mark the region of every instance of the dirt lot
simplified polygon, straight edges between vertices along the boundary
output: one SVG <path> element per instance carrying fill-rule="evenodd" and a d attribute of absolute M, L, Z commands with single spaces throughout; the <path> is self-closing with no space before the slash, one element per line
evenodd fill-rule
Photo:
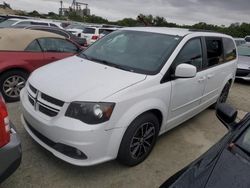
<path fill-rule="evenodd" d="M 222 137 L 227 131 L 216 118 L 213 110 L 208 109 L 175 129 L 167 133 L 160 137 L 155 148 L 147 160 L 143 163 L 133 168 L 124 167 L 115 161 L 113 161 L 100 165 L 86 168 L 73 166 L 66 163 L 56 158 L 33 141 L 24 130 L 20 120 L 20 112 L 19 103 L 8 105 L 11 118 L 18 130 L 22 139 L 23 153 L 23 159 L 20 168 L 3 184 L 1 188 L 28 188 L 33 187 L 40 188 L 44 187 L 48 188 L 93 187 L 120 187 L 157 187 L 170 176 L 177 171 L 182 168 L 208 149 L 212 145 Z M 250 84 L 242 82 L 234 85 L 230 95 L 229 102 L 242 111 L 250 111 Z"/>

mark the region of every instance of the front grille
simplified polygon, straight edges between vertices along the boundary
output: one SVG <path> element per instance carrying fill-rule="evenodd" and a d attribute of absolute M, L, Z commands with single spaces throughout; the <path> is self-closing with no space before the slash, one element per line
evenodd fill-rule
<path fill-rule="evenodd" d="M 37 89 L 30 84 L 29 83 L 29 87 L 32 92 L 35 93 L 37 92 Z"/>
<path fill-rule="evenodd" d="M 250 70 L 242 69 L 237 69 L 236 76 L 243 77 L 245 77 L 249 75 L 250 74 Z"/>
<path fill-rule="evenodd" d="M 38 107 L 40 112 L 41 112 L 51 117 L 53 117 L 57 115 L 58 113 L 58 112 L 51 110 L 50 109 L 45 107 L 41 105 L 39 105 L 39 107 Z"/>
<path fill-rule="evenodd" d="M 33 107 L 35 103 L 34 100 L 33 98 L 32 100 L 32 98 L 29 94 L 28 97 L 29 101 L 32 105 Z"/>
<path fill-rule="evenodd" d="M 64 104 L 64 102 L 58 99 L 52 97 L 48 95 L 41 92 L 33 86 L 30 84 L 29 83 L 28 98 L 28 99 L 30 103 L 34 108 L 35 110 L 40 112 L 50 117 L 54 117 L 59 113 L 61 108 Z"/>
<path fill-rule="evenodd" d="M 41 98 L 51 103 L 61 107 L 64 105 L 64 102 L 60 100 L 54 98 L 43 93 L 41 93 Z"/>

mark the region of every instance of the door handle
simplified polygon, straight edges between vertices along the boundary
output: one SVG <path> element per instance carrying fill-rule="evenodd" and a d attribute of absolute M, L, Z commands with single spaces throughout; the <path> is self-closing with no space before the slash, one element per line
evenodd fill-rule
<path fill-rule="evenodd" d="M 210 79 L 215 76 L 213 75 L 215 74 L 210 74 L 206 76 L 208 77 L 206 78 Z"/>
<path fill-rule="evenodd" d="M 206 79 L 206 77 L 204 76 L 198 79 L 199 84 L 200 83 L 204 82 Z"/>

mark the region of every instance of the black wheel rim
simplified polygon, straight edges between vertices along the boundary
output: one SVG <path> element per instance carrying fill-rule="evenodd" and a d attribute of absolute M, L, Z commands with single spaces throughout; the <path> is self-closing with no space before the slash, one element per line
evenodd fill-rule
<path fill-rule="evenodd" d="M 16 75 L 12 76 L 11 76 L 7 78 L 4 82 L 2 88 L 3 86 L 3 91 L 5 95 L 12 98 L 16 98 L 19 97 L 21 89 L 25 86 L 25 83 L 26 81 L 23 77 Z"/>
<path fill-rule="evenodd" d="M 155 134 L 156 132 L 154 124 L 153 124 L 149 122 L 142 124 L 137 130 L 132 138 L 130 145 L 130 150 L 131 156 L 135 159 L 139 159 L 147 155 L 150 151 L 153 145 L 155 138 Z"/>
<path fill-rule="evenodd" d="M 227 84 L 223 89 L 223 90 L 219 99 L 219 103 L 225 103 L 228 97 L 229 92 L 230 88 L 230 84 Z"/>

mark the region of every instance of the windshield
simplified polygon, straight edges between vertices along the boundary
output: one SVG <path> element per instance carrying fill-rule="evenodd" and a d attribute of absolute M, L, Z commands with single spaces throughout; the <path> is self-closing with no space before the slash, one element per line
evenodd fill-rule
<path fill-rule="evenodd" d="M 0 23 L 0 27 L 6 28 L 4 27 L 10 27 L 15 23 L 18 21 L 10 20 L 6 20 Z"/>
<path fill-rule="evenodd" d="M 107 64 L 119 68 L 124 69 L 135 72 L 145 74 L 154 74 L 158 73 L 182 38 L 180 36 L 176 36 L 163 34 L 152 33 L 148 32 L 132 31 L 121 30 L 113 32 L 95 43 L 79 55 L 81 57 L 86 58 L 97 62 Z"/>
<path fill-rule="evenodd" d="M 241 56 L 250 56 L 250 47 L 246 46 L 241 46 L 239 47 L 238 48 L 238 54 Z"/>

